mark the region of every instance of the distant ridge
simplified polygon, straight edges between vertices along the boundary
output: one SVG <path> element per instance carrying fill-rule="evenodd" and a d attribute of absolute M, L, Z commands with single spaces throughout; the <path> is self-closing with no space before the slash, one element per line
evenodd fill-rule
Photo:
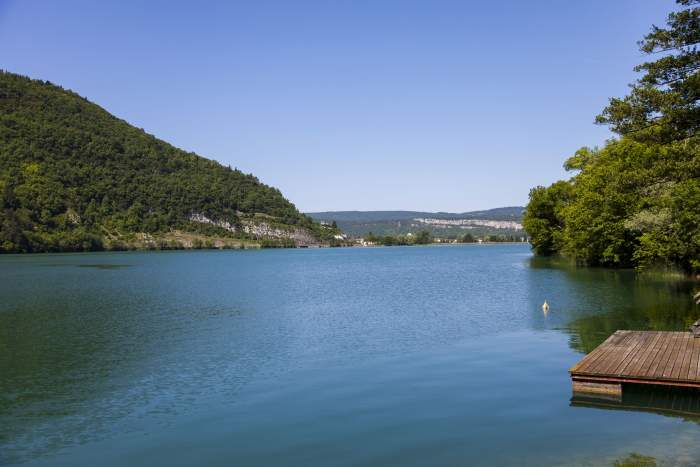
<path fill-rule="evenodd" d="M 350 222 L 362 222 L 388 220 L 391 221 L 412 219 L 418 217 L 428 217 L 446 219 L 470 219 L 503 220 L 521 221 L 523 216 L 524 207 L 520 206 L 509 206 L 477 211 L 470 211 L 461 213 L 437 212 L 415 211 L 405 211 L 401 210 L 391 211 L 336 211 L 310 212 L 304 213 L 312 218 L 323 221 Z"/>
<path fill-rule="evenodd" d="M 512 235 L 521 233 L 521 227 L 514 228 L 516 224 L 520 224 L 523 216 L 524 206 L 510 206 L 491 209 L 458 213 L 415 211 L 340 211 L 310 212 L 305 214 L 313 219 L 322 222 L 336 222 L 339 228 L 350 235 L 358 236 L 365 235 L 371 232 L 378 235 L 412 233 L 419 230 L 428 229 L 441 236 L 448 236 L 462 234 L 468 232 L 479 235 L 501 234 Z M 477 223 L 454 223 L 454 225 L 434 223 L 430 224 L 416 219 L 454 220 L 492 221 L 481 225 Z M 496 223 L 502 223 L 503 228 L 495 227 Z"/>

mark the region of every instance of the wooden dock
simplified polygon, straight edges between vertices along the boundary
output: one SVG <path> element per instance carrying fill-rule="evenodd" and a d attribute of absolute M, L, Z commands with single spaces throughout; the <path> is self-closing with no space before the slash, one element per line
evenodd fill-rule
<path fill-rule="evenodd" d="M 569 370 L 571 375 L 574 393 L 595 394 L 614 398 L 622 396 L 622 384 L 631 383 L 681 387 L 700 388 L 700 338 L 694 338 L 691 332 L 629 331 L 622 330 L 616 332 Z"/>

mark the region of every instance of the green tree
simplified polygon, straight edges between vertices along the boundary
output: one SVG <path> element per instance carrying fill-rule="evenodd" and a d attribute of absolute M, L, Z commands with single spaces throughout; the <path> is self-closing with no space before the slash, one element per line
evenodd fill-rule
<path fill-rule="evenodd" d="M 421 230 L 415 235 L 414 239 L 414 243 L 417 244 L 429 244 L 433 242 L 433 237 L 429 230 Z"/>
<path fill-rule="evenodd" d="M 564 181 L 559 181 L 547 188 L 539 186 L 530 190 L 529 201 L 524 214 L 523 224 L 531 239 L 531 243 L 536 254 L 548 256 L 560 252 L 563 247 L 564 209 L 571 201 L 573 190 L 571 183 Z"/>
<path fill-rule="evenodd" d="M 656 56 L 662 54 L 659 58 L 638 65 L 635 70 L 644 74 L 631 87 L 630 94 L 622 98 L 612 98 L 609 104 L 596 119 L 598 123 L 610 125 L 613 131 L 641 141 L 665 142 L 682 139 L 695 135 L 700 129 L 700 51 L 697 46 L 700 42 L 700 8 L 695 6 L 700 0 L 677 0 L 677 4 L 690 7 L 668 14 L 667 27 L 663 28 L 654 26 L 639 44 L 641 51 L 648 55 Z"/>
<path fill-rule="evenodd" d="M 581 148 L 563 166 L 574 174 L 570 180 L 557 182 L 549 187 L 537 187 L 531 191 L 523 222 L 536 254 L 547 255 L 561 253 L 585 264 L 606 266 L 648 268 L 656 265 L 681 269 L 690 273 L 700 271 L 700 150 L 698 96 L 700 92 L 698 53 L 695 48 L 700 39 L 700 8 L 692 7 L 670 14 L 666 29 L 654 27 L 640 44 L 644 52 L 667 54 L 656 60 L 639 65 L 636 70 L 646 72 L 632 87 L 630 95 L 622 99 L 614 99 L 597 120 L 610 126 L 622 136 L 599 149 Z M 696 5 L 698 1 L 684 0 L 677 3 L 686 6 Z"/>
<path fill-rule="evenodd" d="M 386 235 L 381 238 L 381 242 L 380 243 L 385 246 L 392 246 L 397 244 L 396 240 L 393 236 L 389 235 Z"/>
<path fill-rule="evenodd" d="M 476 242 L 476 240 L 474 236 L 470 233 L 466 233 L 465 235 L 461 237 L 460 241 L 463 243 L 472 243 Z"/>

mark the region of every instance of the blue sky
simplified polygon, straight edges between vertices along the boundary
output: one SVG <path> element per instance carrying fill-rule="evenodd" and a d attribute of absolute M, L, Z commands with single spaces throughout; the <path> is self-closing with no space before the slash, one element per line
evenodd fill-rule
<path fill-rule="evenodd" d="M 591 122 L 611 96 L 622 96 L 635 75 L 632 67 L 643 59 L 635 43 L 655 24 L 661 25 L 674 4 L 671 0 L 511 1 L 264 1 L 233 2 L 0 0 L 0 68 L 53 82 L 75 91 L 116 115 L 177 146 L 237 167 L 278 188 L 303 211 L 400 209 L 457 212 L 526 203 L 529 187 L 566 177 L 561 163 L 581 145 L 600 145 L 612 134 Z"/>

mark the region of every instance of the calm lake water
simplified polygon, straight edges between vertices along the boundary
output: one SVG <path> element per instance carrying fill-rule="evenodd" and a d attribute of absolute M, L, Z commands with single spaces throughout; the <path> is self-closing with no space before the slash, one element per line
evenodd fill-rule
<path fill-rule="evenodd" d="M 605 465 L 634 451 L 669 463 L 695 465 L 700 461 L 700 415 L 652 405 L 595 407 L 573 401 L 567 369 L 616 329 L 682 330 L 700 314 L 689 299 L 694 283 L 636 277 L 632 272 L 558 267 L 532 257 L 527 245 L 346 249 L 68 254 L 0 257 L 0 463 L 39 466 L 167 466 L 348 465 L 358 466 L 463 465 Z M 545 316 L 540 306 L 546 298 L 552 307 Z"/>

